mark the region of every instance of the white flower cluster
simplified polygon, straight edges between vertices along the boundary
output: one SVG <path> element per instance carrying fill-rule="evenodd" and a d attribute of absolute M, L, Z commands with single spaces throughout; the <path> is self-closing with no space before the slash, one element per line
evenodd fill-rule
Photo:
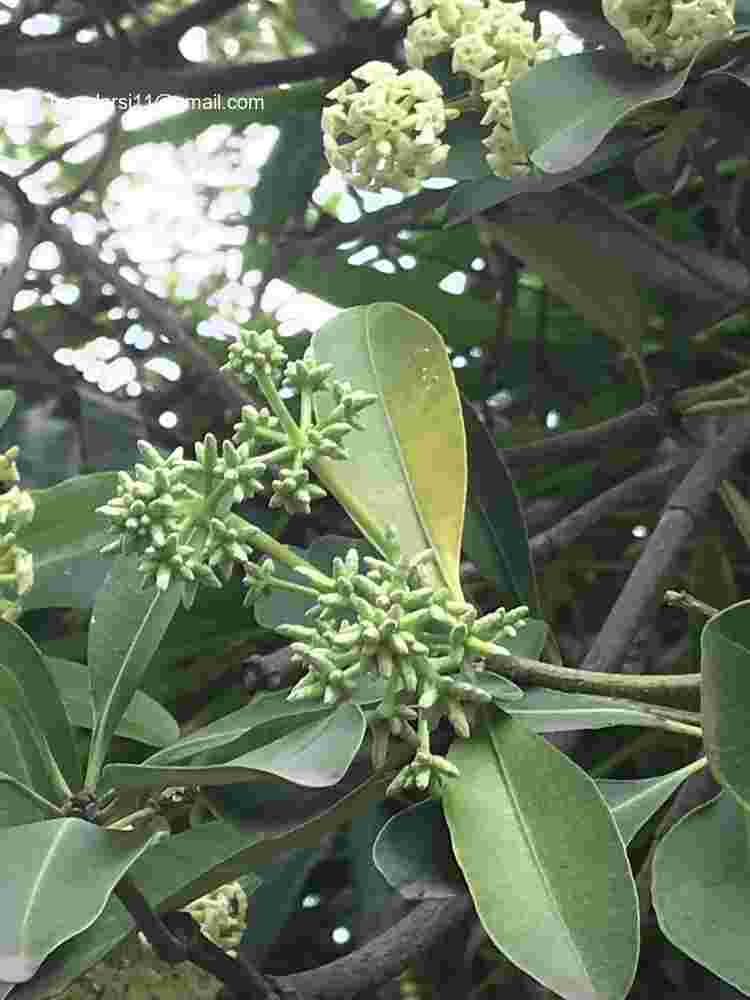
<path fill-rule="evenodd" d="M 0 619 L 14 623 L 23 611 L 20 598 L 32 588 L 34 580 L 32 553 L 17 544 L 18 537 L 33 519 L 35 511 L 35 504 L 31 493 L 18 487 L 19 474 L 15 461 L 20 450 L 15 446 L 0 455 L 0 483 L 7 490 L 0 495 Z"/>
<path fill-rule="evenodd" d="M 104 959 L 72 984 L 62 995 L 61 1000 L 143 1000 L 208 1000 L 217 995 L 220 984 L 214 976 L 190 962 L 172 965 L 159 959 L 140 932 L 119 946 Z M 185 907 L 200 924 L 202 932 L 234 956 L 246 924 L 247 896 L 241 885 L 236 882 L 224 886 Z"/>
<path fill-rule="evenodd" d="M 449 147 L 439 140 L 448 120 L 459 115 L 445 108 L 440 85 L 426 72 L 416 68 L 400 73 L 390 63 L 371 61 L 354 71 L 352 77 L 327 95 L 335 104 L 324 109 L 322 119 L 325 152 L 330 164 L 343 173 L 357 187 L 378 190 L 386 186 L 408 193 L 419 189 L 421 181 L 435 173 L 447 157 Z M 361 81 L 366 85 L 361 89 L 356 81 Z"/>
<path fill-rule="evenodd" d="M 509 91 L 511 83 L 537 63 L 556 54 L 556 37 L 547 36 L 534 40 L 534 23 L 524 18 L 525 3 L 502 0 L 410 0 L 414 20 L 408 29 L 405 47 L 409 70 L 400 74 L 389 63 L 368 62 L 351 75 L 369 84 L 362 90 L 350 79 L 327 96 L 338 103 L 324 110 L 322 120 L 325 153 L 331 165 L 342 172 L 353 185 L 378 190 L 386 186 L 409 192 L 419 189 L 421 180 L 437 172 L 448 156 L 449 147 L 440 139 L 447 122 L 461 113 L 445 105 L 439 84 L 423 69 L 427 60 L 452 51 L 452 72 L 469 75 L 475 97 L 480 94 L 486 108 L 481 124 L 494 126 L 484 144 L 488 147 L 487 160 L 495 175 L 507 176 L 528 171 L 528 154 L 514 136 Z"/>
<path fill-rule="evenodd" d="M 731 37 L 735 25 L 734 16 L 735 0 L 603 0 L 603 13 L 607 20 L 622 36 L 634 61 L 649 67 L 660 66 L 669 71 L 684 67 L 705 44 Z"/>

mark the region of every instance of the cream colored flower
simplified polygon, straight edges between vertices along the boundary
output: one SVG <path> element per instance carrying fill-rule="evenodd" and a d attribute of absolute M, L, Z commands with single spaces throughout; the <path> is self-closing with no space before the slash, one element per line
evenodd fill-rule
<path fill-rule="evenodd" d="M 731 37 L 734 30 L 734 0 L 603 0 L 603 14 L 622 36 L 634 61 L 649 67 L 660 66 L 669 71 L 684 67 L 706 43 Z"/>
<path fill-rule="evenodd" d="M 354 71 L 351 79 L 326 96 L 338 102 L 322 111 L 323 150 L 331 166 L 341 171 L 354 186 L 375 190 L 390 187 L 406 192 L 418 191 L 422 180 L 432 175 L 446 159 L 449 148 L 439 140 L 448 121 L 459 113 L 445 108 L 440 85 L 430 75 L 417 68 L 400 73 L 388 63 L 370 62 Z M 354 81 L 362 81 L 366 84 L 361 90 Z"/>

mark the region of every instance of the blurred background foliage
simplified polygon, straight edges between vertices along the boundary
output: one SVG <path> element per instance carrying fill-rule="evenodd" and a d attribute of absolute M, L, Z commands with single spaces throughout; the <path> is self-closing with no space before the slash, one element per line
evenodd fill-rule
<path fill-rule="evenodd" d="M 429 180 L 415 197 L 354 191 L 330 171 L 322 155 L 319 121 L 324 94 L 347 75 L 346 46 L 361 54 L 380 31 L 397 60 L 405 13 L 397 4 L 256 0 L 248 3 L 3 0 L 0 4 L 0 61 L 14 48 L 43 59 L 46 45 L 72 60 L 59 95 L 28 87 L 18 58 L 0 72 L 0 381 L 18 392 L 18 408 L 0 435 L 0 449 L 18 443 L 23 484 L 39 490 L 76 475 L 132 465 L 141 436 L 168 450 L 212 433 L 228 437 L 238 416 L 209 375 L 241 326 L 277 324 L 291 357 L 301 356 L 313 331 L 340 308 L 378 301 L 398 301 L 433 321 L 448 345 L 458 386 L 506 463 L 485 447 L 474 446 L 472 479 L 492 531 L 501 539 L 518 530 L 521 509 L 533 551 L 544 551 L 538 540 L 574 510 L 645 469 L 712 440 L 724 411 L 685 413 L 698 386 L 734 378 L 750 368 L 747 280 L 749 208 L 746 89 L 725 88 L 723 113 L 734 115 L 745 156 L 715 155 L 711 169 L 686 171 L 679 141 L 659 158 L 615 157 L 558 203 L 523 194 L 504 205 L 481 161 L 477 128 L 456 129 L 448 177 Z M 297 852 L 263 873 L 255 903 L 267 917 L 248 932 L 247 951 L 278 975 L 328 961 L 388 926 L 411 905 L 390 890 L 370 862 L 370 845 L 393 805 L 380 805 L 315 850 Z M 539 604 L 566 665 L 580 664 L 657 521 L 674 475 L 616 505 L 534 568 Z M 241 608 L 241 586 L 237 578 L 221 592 L 202 592 L 191 612 L 178 611 L 144 687 L 190 730 L 246 702 L 245 660 L 278 648 L 280 639 Z M 247 104 L 230 110 L 225 93 L 197 109 L 166 86 L 118 108 L 80 84 L 73 52 L 107 44 L 124 66 L 178 68 L 193 82 L 209 66 L 235 72 L 268 64 L 283 85 L 234 93 Z M 733 494 L 718 498 L 664 588 L 685 589 L 718 608 L 746 596 L 750 571 L 747 466 L 738 469 Z M 514 982 L 521 995 L 538 996 L 542 990 L 510 967 L 475 927 L 468 927 L 459 947 L 429 958 L 379 997 L 500 996 Z M 599 776 L 638 777 L 680 767 L 691 749 L 679 735 L 614 729 L 582 734 L 560 745 Z M 649 617 L 623 667 L 637 673 L 696 670 L 699 626 L 675 608 L 663 608 Z M 706 987 L 715 996 L 740 995 L 673 950 L 647 923 L 649 948 L 634 996 L 686 996 Z M 49 654 L 84 662 L 89 606 L 84 595 L 74 608 L 28 611 L 21 622 Z M 659 416 L 650 427 L 571 454 L 536 459 L 524 446 L 610 420 L 649 402 Z M 309 517 L 274 523 L 258 502 L 244 504 L 242 513 L 282 532 L 284 541 L 306 547 L 322 534 L 356 534 L 336 502 L 327 499 Z M 498 555 L 464 563 L 466 593 L 483 606 L 517 602 Z M 604 29 L 593 4 L 558 5 L 570 51 L 594 47 Z M 517 221 L 535 214 L 546 230 L 543 255 Z M 82 592 L 93 593 L 107 568 L 103 560 L 86 565 Z M 119 760 L 141 760 L 144 746 L 121 739 Z M 747 405 L 742 380 L 725 385 L 734 409 Z M 638 150 L 664 140 L 659 129 L 640 130 Z M 518 570 L 526 547 L 504 554 Z M 650 827 L 632 846 L 636 861 L 642 853 Z"/>

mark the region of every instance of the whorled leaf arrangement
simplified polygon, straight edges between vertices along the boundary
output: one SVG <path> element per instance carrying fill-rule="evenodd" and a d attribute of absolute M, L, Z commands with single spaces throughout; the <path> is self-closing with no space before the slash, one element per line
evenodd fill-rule
<path fill-rule="evenodd" d="M 180 448 L 165 458 L 147 442 L 138 443 L 145 462 L 136 466 L 133 475 L 121 472 L 116 496 L 97 510 L 108 517 L 116 539 L 101 551 L 139 554 L 144 587 L 155 584 L 162 592 L 178 582 L 184 586 L 183 600 L 189 607 L 200 584 L 217 589 L 230 577 L 237 562 L 245 568 L 246 607 L 275 588 L 303 592 L 314 598 L 310 626 L 282 624 L 277 630 L 292 640 L 295 659 L 307 667 L 307 673 L 289 695 L 289 700 L 320 699 L 326 706 L 349 699 L 363 676 L 380 677 L 385 685 L 381 703 L 370 719 L 373 766 L 383 767 L 392 736 L 413 746 L 416 754 L 391 784 L 390 793 L 406 789 L 438 792 L 442 776 L 457 776 L 456 766 L 430 750 L 430 732 L 446 716 L 458 736 L 469 737 L 478 707 L 494 697 L 475 681 L 484 657 L 508 653 L 502 643 L 526 623 L 529 608 L 499 609 L 480 618 L 474 606 L 456 598 L 448 588 L 434 586 L 424 567 L 436 555 L 430 548 L 409 559 L 402 555 L 395 525 L 382 528 L 383 559 L 363 558 L 353 547 L 343 559 L 336 557 L 328 576 L 257 527 L 231 514 L 232 505 L 261 493 L 270 465 L 282 467 L 270 484 L 270 505 L 295 513 L 310 513 L 310 503 L 326 493 L 309 479 L 318 459 L 348 459 L 342 440 L 353 430 L 362 429 L 361 415 L 378 397 L 333 378 L 333 364 L 319 364 L 310 348 L 299 362 L 287 362 L 287 354 L 271 330 L 245 332 L 229 349 L 228 369 L 245 384 L 254 383 L 266 398 L 270 408 L 244 407 L 233 437 L 220 446 L 212 434 L 195 446 L 196 460 L 186 460 Z M 278 388 L 296 388 L 300 397 L 300 417 L 295 421 Z M 328 392 L 334 403 L 322 420 L 315 419 L 314 396 Z M 275 576 L 276 560 L 292 568 L 304 582 L 294 583 Z M 267 556 L 252 563 L 253 550 Z"/>

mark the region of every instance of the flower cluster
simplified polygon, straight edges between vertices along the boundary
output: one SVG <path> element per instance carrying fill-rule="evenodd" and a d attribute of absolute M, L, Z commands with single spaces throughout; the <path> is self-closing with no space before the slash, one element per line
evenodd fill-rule
<path fill-rule="evenodd" d="M 19 533 L 34 519 L 35 505 L 31 493 L 17 487 L 19 476 L 15 460 L 18 455 L 18 448 L 14 446 L 0 455 L 0 481 L 4 486 L 13 483 L 10 489 L 0 495 L 0 595 L 0 620 L 15 622 L 23 610 L 19 599 L 32 588 L 34 579 L 32 554 L 17 544 Z"/>
<path fill-rule="evenodd" d="M 228 581 L 236 564 L 249 564 L 251 526 L 243 533 L 225 522 L 232 505 L 263 492 L 270 493 L 269 506 L 282 508 L 290 513 L 309 513 L 311 502 L 325 495 L 325 491 L 309 479 L 319 458 L 344 459 L 349 456 L 342 442 L 351 429 L 360 428 L 359 416 L 377 397 L 331 377 L 331 365 L 318 363 L 310 349 L 300 361 L 290 362 L 272 330 L 247 330 L 229 350 L 228 368 L 245 384 L 255 382 L 267 398 L 270 408 L 243 407 L 233 438 L 219 443 L 211 433 L 195 445 L 195 460 L 185 460 L 182 447 L 165 456 L 147 442 L 137 443 L 144 462 L 136 465 L 132 473 L 119 472 L 116 495 L 97 511 L 107 516 L 116 539 L 102 549 L 102 553 L 137 553 L 144 556 L 139 566 L 146 586 L 154 584 L 165 591 L 175 579 L 186 582 L 186 602 L 191 601 L 199 584 L 218 589 L 222 584 L 217 572 Z M 301 397 L 301 417 L 295 422 L 278 390 L 279 385 L 296 389 Z M 315 421 L 312 400 L 317 392 L 329 393 L 334 404 L 326 418 Z"/>
<path fill-rule="evenodd" d="M 323 589 L 308 615 L 312 625 L 281 625 L 277 630 L 291 640 L 295 660 L 307 666 L 307 673 L 290 693 L 289 700 L 320 699 L 325 705 L 348 699 L 365 675 L 382 679 L 385 693 L 370 722 L 373 764 L 382 767 L 392 735 L 414 746 L 418 754 L 391 786 L 391 792 L 411 787 L 423 790 L 435 786 L 443 775 L 456 773 L 452 764 L 430 753 L 429 730 L 446 716 L 459 736 L 469 737 L 478 706 L 491 701 L 493 697 L 483 688 L 476 670 L 485 655 L 508 653 L 500 642 L 514 636 L 527 619 L 528 608 L 502 609 L 480 618 L 474 605 L 452 599 L 447 589 L 437 590 L 428 584 L 420 567 L 433 555 L 430 550 L 408 561 L 401 556 L 393 529 L 388 533 L 391 547 L 388 560 L 363 557 L 353 547 L 344 558 L 333 559 L 331 589 Z"/>
<path fill-rule="evenodd" d="M 533 23 L 524 18 L 525 3 L 502 0 L 410 0 L 414 19 L 407 31 L 405 50 L 410 70 L 400 74 L 389 63 L 371 62 L 357 69 L 348 80 L 327 96 L 338 103 L 323 110 L 322 123 L 325 153 L 331 165 L 342 172 L 354 186 L 380 190 L 384 185 L 411 192 L 446 160 L 450 148 L 440 138 L 448 121 L 460 114 L 459 109 L 445 104 L 439 84 L 424 70 L 425 63 L 439 55 L 452 52 L 452 72 L 469 76 L 473 96 L 460 104 L 473 110 L 484 107 L 483 125 L 494 125 L 491 135 L 483 142 L 488 148 L 487 161 L 497 175 L 506 176 L 527 171 L 527 153 L 514 136 L 509 93 L 511 83 L 538 62 L 556 55 L 557 37 L 545 36 L 535 40 Z M 361 91 L 354 80 L 364 80 L 368 85 Z"/>
<path fill-rule="evenodd" d="M 143 1000 L 157 996 L 162 1000 L 202 1000 L 216 995 L 217 979 L 202 968 L 190 962 L 174 965 L 160 959 L 142 933 L 138 932 L 127 939 L 67 988 L 60 1000 L 99 1000 L 105 994 L 109 1000 Z M 235 957 L 246 925 L 247 895 L 239 882 L 222 886 L 184 908 L 198 921 L 202 933 Z"/>
<path fill-rule="evenodd" d="M 324 109 L 322 115 L 324 151 L 331 165 L 346 175 L 356 187 L 378 190 L 385 186 L 408 193 L 418 190 L 422 181 L 436 172 L 446 160 L 450 148 L 439 139 L 449 120 L 458 116 L 458 112 L 445 108 L 441 86 L 427 73 L 417 68 L 400 73 L 390 63 L 371 61 L 355 70 L 352 77 L 327 95 L 335 104 Z M 361 89 L 356 80 L 365 83 Z"/>
<path fill-rule="evenodd" d="M 674 70 L 687 65 L 700 49 L 709 42 L 718 41 L 731 37 L 734 30 L 734 0 L 644 0 L 603 0 L 603 12 L 605 17 L 622 36 L 634 61 L 649 67 L 661 66 L 667 70 Z"/>

